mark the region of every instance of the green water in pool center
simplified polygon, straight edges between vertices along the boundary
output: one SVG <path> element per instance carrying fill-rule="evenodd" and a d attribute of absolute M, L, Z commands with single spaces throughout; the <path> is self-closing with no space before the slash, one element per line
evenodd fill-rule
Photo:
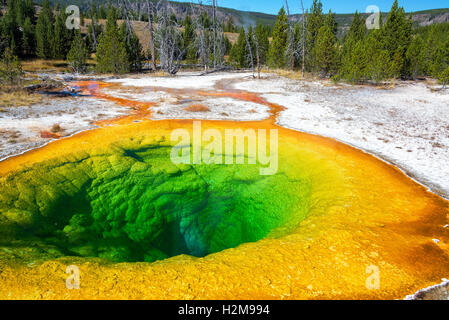
<path fill-rule="evenodd" d="M 307 215 L 310 183 L 306 178 L 290 178 L 282 171 L 272 176 L 260 176 L 258 165 L 174 165 L 170 160 L 170 146 L 155 145 L 133 149 L 115 148 L 108 154 L 92 155 L 74 155 L 38 164 L 30 170 L 25 170 L 0 181 L 0 237 L 4 239 L 2 246 L 7 242 L 23 246 L 39 247 L 63 256 L 101 257 L 116 262 L 155 261 L 182 254 L 200 257 L 245 243 L 258 241 L 268 236 L 281 236 L 300 223 Z"/>

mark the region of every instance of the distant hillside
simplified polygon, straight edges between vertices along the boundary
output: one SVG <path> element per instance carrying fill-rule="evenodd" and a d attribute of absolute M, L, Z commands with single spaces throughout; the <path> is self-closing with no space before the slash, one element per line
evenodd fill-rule
<path fill-rule="evenodd" d="M 436 9 L 416 12 L 412 13 L 412 19 L 415 26 L 426 26 L 431 25 L 437 23 L 442 23 L 449 22 L 449 8 L 444 9 Z M 336 14 L 336 20 L 338 24 L 339 28 L 339 33 L 344 34 L 349 28 L 351 24 L 353 18 L 353 14 Z M 298 21 L 302 21 L 302 15 L 293 15 L 291 20 Z M 383 19 L 385 21 L 387 17 L 388 13 L 382 13 Z M 367 18 L 371 15 L 363 13 L 362 16 Z"/>
<path fill-rule="evenodd" d="M 449 22 L 449 9 L 433 9 L 435 10 L 431 10 L 416 12 L 413 15 L 413 21 L 417 23 L 418 25 L 423 26 L 431 25 L 435 23 L 440 23 Z"/>
<path fill-rule="evenodd" d="M 266 14 L 258 12 L 249 12 L 226 8 L 219 8 L 218 16 L 220 19 L 225 21 L 232 17 L 236 26 L 244 26 L 255 25 L 258 23 L 266 25 L 273 25 L 276 19 L 275 15 Z M 70 5 L 77 5 L 84 11 L 89 9 L 91 2 L 98 6 L 100 5 L 107 6 L 107 1 L 101 0 L 49 0 L 53 5 L 58 4 L 63 7 Z M 169 2 L 175 12 L 176 16 L 183 19 L 186 15 L 191 13 L 191 3 Z M 147 11 L 146 1 L 130 0 L 133 4 L 133 9 L 139 9 L 143 12 Z M 35 0 L 35 3 L 41 4 L 43 0 Z M 153 3 L 157 3 L 157 0 L 149 0 Z M 199 7 L 198 5 L 194 4 L 195 9 Z M 205 8 L 210 8 L 210 6 L 202 6 Z"/>
<path fill-rule="evenodd" d="M 232 17 L 236 25 L 243 26 L 255 25 L 258 23 L 268 25 L 274 25 L 277 16 L 258 12 L 249 12 L 226 8 L 219 8 L 219 17 L 222 21 Z M 445 9 L 437 9 L 422 11 L 413 13 L 413 20 L 417 26 L 425 26 L 437 23 L 449 22 L 449 8 Z M 90 6 L 91 0 L 50 0 L 50 2 L 54 4 L 58 3 L 62 6 L 71 5 L 77 5 L 84 10 L 87 10 Z M 178 17 L 183 18 L 191 11 L 191 7 L 190 3 L 170 2 L 171 5 Z M 344 33 L 349 27 L 352 20 L 353 14 L 337 14 L 336 19 L 339 25 L 340 33 Z M 145 12 L 146 10 L 146 4 L 138 4 L 138 0 L 130 0 L 134 3 L 133 7 L 136 9 L 138 8 Z M 103 0 L 93 0 L 93 3 L 97 5 L 107 5 L 107 2 Z M 301 21 L 302 16 L 298 14 L 296 15 L 292 15 L 291 19 L 294 21 Z M 388 13 L 383 13 L 384 20 Z M 36 3 L 41 3 L 43 0 L 37 0 Z M 154 3 L 158 1 L 155 0 L 149 0 Z M 362 14 L 368 18 L 369 14 Z"/>

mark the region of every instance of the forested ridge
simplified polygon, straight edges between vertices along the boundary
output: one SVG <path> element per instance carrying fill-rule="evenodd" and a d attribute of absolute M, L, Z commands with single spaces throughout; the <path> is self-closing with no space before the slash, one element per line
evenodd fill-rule
<path fill-rule="evenodd" d="M 53 6 L 46 0 L 39 7 L 30 0 L 8 0 L 0 18 L 0 53 L 3 57 L 1 79 L 11 79 L 4 65 L 19 65 L 18 59 L 66 59 L 68 68 L 75 72 L 120 73 L 137 72 L 143 69 L 160 69 L 174 75 L 183 66 L 202 68 L 207 71 L 228 68 L 252 69 L 259 72 L 264 68 L 294 70 L 324 78 L 355 83 L 372 82 L 377 83 L 392 79 L 414 79 L 424 77 L 438 78 L 444 85 L 449 81 L 449 23 L 432 24 L 424 27 L 416 25 L 410 15 L 394 1 L 390 12 L 385 16 L 381 14 L 377 17 L 378 27 L 367 29 L 366 16 L 356 12 L 345 35 L 339 36 L 339 26 L 335 12 L 324 13 L 322 1 L 314 0 L 312 7 L 304 10 L 301 19 L 292 19 L 287 2 L 280 1 L 280 9 L 274 26 L 259 23 L 245 28 L 237 26 L 233 19 L 220 14 L 215 1 L 209 6 L 190 4 L 189 14 L 178 17 L 168 1 L 141 1 L 142 5 L 135 9 L 136 1 L 123 0 L 113 1 L 106 5 L 92 5 L 88 8 L 81 8 L 79 20 L 80 28 L 67 29 L 67 21 L 71 19 L 71 12 L 66 13 L 65 7 Z M 143 44 L 135 29 L 135 20 L 145 24 L 145 30 L 148 40 Z M 94 63 L 86 64 L 92 56 Z"/>

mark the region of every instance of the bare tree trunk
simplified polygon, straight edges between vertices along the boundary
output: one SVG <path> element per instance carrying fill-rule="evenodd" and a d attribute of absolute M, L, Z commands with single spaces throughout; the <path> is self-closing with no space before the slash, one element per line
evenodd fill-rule
<path fill-rule="evenodd" d="M 261 77 L 260 75 L 261 73 L 260 56 L 260 49 L 258 40 L 255 31 L 253 34 L 253 40 L 255 44 L 256 48 L 256 53 L 257 65 L 258 79 L 262 78 Z"/>
<path fill-rule="evenodd" d="M 289 39 L 290 43 L 289 44 L 290 50 L 290 55 L 291 62 L 290 60 L 292 70 L 294 71 L 294 66 L 295 52 L 294 37 L 292 27 L 290 23 L 290 13 L 288 4 L 288 0 L 285 0 L 287 12 L 287 18 L 289 33 Z"/>
<path fill-rule="evenodd" d="M 177 22 L 170 19 L 169 10 L 171 10 L 168 4 L 168 0 L 162 0 L 162 7 L 157 9 L 158 15 L 158 21 L 155 35 L 157 39 L 157 48 L 159 53 L 161 69 L 174 76 L 179 71 L 180 63 L 180 59 L 182 58 L 183 54 L 179 46 L 179 42 L 181 37 L 180 31 L 180 27 Z"/>
<path fill-rule="evenodd" d="M 137 5 L 138 21 L 142 21 L 142 17 L 141 4 L 142 3 L 138 2 Z"/>
<path fill-rule="evenodd" d="M 93 11 L 91 10 L 92 17 L 91 21 L 92 31 L 92 38 L 93 42 L 92 46 L 93 51 L 96 51 L 97 47 L 96 31 L 96 27 L 97 23 L 96 20 L 96 16 L 95 16 Z M 91 9 L 93 6 L 92 0 L 91 0 Z"/>
<path fill-rule="evenodd" d="M 301 5 L 303 18 L 303 22 L 302 39 L 302 75 L 303 79 L 305 75 L 305 60 L 306 36 L 305 38 L 306 32 L 306 19 L 304 7 L 303 0 L 301 0 Z"/>
<path fill-rule="evenodd" d="M 154 37 L 153 24 L 151 16 L 152 12 L 151 7 L 152 5 L 149 0 L 147 0 L 148 23 L 149 35 L 149 47 L 152 61 L 151 66 L 153 71 L 157 71 L 155 70 L 157 69 L 156 64 L 155 50 Z"/>
<path fill-rule="evenodd" d="M 205 72 L 208 73 L 209 55 L 206 37 L 206 31 L 203 24 L 202 19 L 202 12 L 203 8 L 201 0 L 198 0 L 198 6 L 199 12 L 195 14 L 195 9 L 192 2 L 191 4 L 191 8 L 195 26 L 197 31 L 197 36 L 195 41 L 196 43 L 197 51 L 198 57 L 199 55 L 200 62 L 204 67 Z"/>
<path fill-rule="evenodd" d="M 118 5 L 119 9 L 121 6 L 124 14 L 124 15 L 126 26 L 126 32 L 127 30 L 126 37 L 126 42 L 127 40 L 128 44 L 131 39 L 133 32 L 133 28 L 132 28 L 128 13 L 129 12 L 127 4 L 127 0 L 122 0 L 120 5 L 119 3 Z"/>
<path fill-rule="evenodd" d="M 248 53 L 248 57 L 246 58 L 249 58 L 251 65 L 253 76 L 254 79 L 255 77 L 254 72 L 255 74 L 254 63 L 254 57 L 253 52 L 250 41 L 249 40 L 249 36 L 247 32 L 245 37 L 247 45 Z"/>

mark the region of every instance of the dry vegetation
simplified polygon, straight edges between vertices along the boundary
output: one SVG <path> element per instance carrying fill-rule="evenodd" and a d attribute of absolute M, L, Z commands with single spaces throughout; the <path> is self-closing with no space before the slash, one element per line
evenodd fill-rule
<path fill-rule="evenodd" d="M 6 90 L 3 87 L 0 91 L 0 111 L 4 110 L 1 108 L 10 107 L 29 106 L 38 103 L 42 100 L 42 96 L 38 94 L 30 93 L 25 90 L 21 89 L 12 89 Z"/>
<path fill-rule="evenodd" d="M 58 124 L 54 124 L 51 129 L 50 132 L 55 133 L 61 133 L 63 131 L 62 127 Z"/>
<path fill-rule="evenodd" d="M 302 73 L 300 70 L 296 71 L 288 70 L 278 69 L 276 70 L 270 70 L 267 72 L 271 73 L 273 72 L 280 76 L 295 80 L 301 80 L 305 79 L 308 80 L 313 80 L 318 79 L 309 73 L 305 73 L 304 79 L 303 76 L 302 78 Z"/>
<path fill-rule="evenodd" d="M 132 25 L 133 29 L 138 37 L 143 49 L 143 52 L 146 52 L 149 48 L 149 42 L 148 23 L 143 21 L 130 21 Z M 237 33 L 232 33 L 226 32 L 225 34 L 228 38 L 233 45 L 237 41 L 239 34 Z M 88 30 L 88 27 L 91 23 L 91 19 L 85 18 L 84 25 L 85 26 L 81 26 L 81 32 L 86 34 Z M 100 18 L 97 22 L 105 28 L 106 20 Z M 125 20 L 116 20 L 119 27 Z M 181 32 L 184 28 L 180 28 Z"/>
<path fill-rule="evenodd" d="M 63 60 L 49 60 L 37 59 L 34 59 L 30 60 L 26 60 L 22 61 L 22 67 L 23 71 L 27 72 L 48 71 L 64 71 L 67 69 L 67 65 L 65 61 Z"/>
<path fill-rule="evenodd" d="M 132 25 L 133 29 L 138 37 L 141 44 L 144 52 L 149 49 L 149 43 L 148 24 L 147 22 L 139 21 L 130 21 Z M 81 28 L 81 32 L 85 34 L 88 32 L 88 26 L 92 23 L 91 19 L 85 18 L 83 27 L 82 25 Z M 104 19 L 98 19 L 97 23 L 102 25 L 104 29 L 106 25 L 106 20 Z M 124 20 L 117 20 L 117 23 L 119 27 L 123 22 L 124 24 Z"/>
<path fill-rule="evenodd" d="M 68 66 L 66 60 L 54 60 L 34 59 L 29 60 L 24 60 L 21 62 L 23 71 L 28 72 L 38 72 L 43 71 L 47 72 L 51 71 L 56 72 L 64 72 L 68 71 Z M 87 64 L 89 65 L 93 65 L 96 63 L 94 59 L 88 59 Z"/>
<path fill-rule="evenodd" d="M 225 35 L 233 45 L 237 42 L 239 34 L 238 33 L 234 33 L 226 32 L 224 33 Z"/>

